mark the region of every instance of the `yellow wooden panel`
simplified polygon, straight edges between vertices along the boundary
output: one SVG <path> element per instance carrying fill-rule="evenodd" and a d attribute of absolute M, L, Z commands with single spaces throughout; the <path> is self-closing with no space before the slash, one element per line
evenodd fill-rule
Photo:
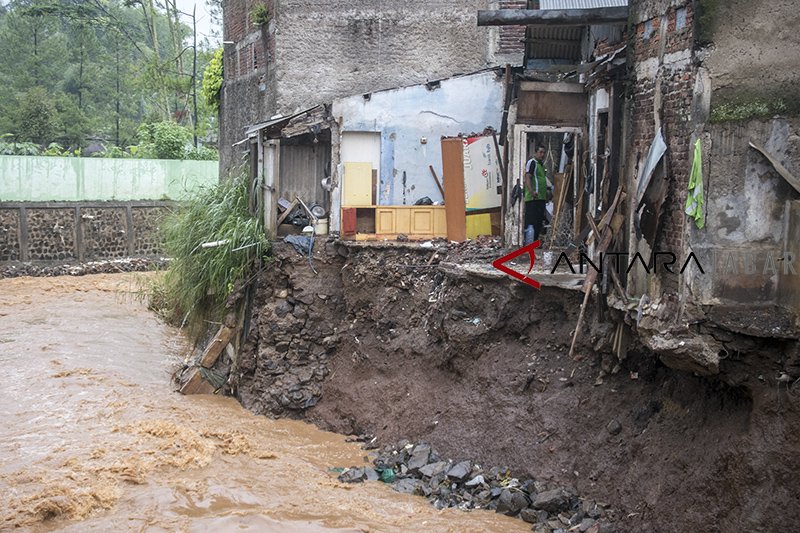
<path fill-rule="evenodd" d="M 467 215 L 466 220 L 466 230 L 467 238 L 474 239 L 481 235 L 492 235 L 491 215 L 487 212 L 482 214 L 472 215 Z"/>
<path fill-rule="evenodd" d="M 369 206 L 372 202 L 372 163 L 344 162 L 344 169 L 343 198 L 343 206 Z"/>
<path fill-rule="evenodd" d="M 430 208 L 416 208 L 411 210 L 411 234 L 433 234 L 433 210 Z"/>
<path fill-rule="evenodd" d="M 396 210 L 391 208 L 376 208 L 376 234 L 391 234 L 396 232 Z"/>
<path fill-rule="evenodd" d="M 411 210 L 406 208 L 400 208 L 396 210 L 396 232 L 399 233 L 409 234 L 411 231 Z"/>
<path fill-rule="evenodd" d="M 447 232 L 446 221 L 446 211 L 444 207 L 443 207 L 433 209 L 434 225 L 433 223 L 434 234 L 437 236 L 446 236 Z"/>

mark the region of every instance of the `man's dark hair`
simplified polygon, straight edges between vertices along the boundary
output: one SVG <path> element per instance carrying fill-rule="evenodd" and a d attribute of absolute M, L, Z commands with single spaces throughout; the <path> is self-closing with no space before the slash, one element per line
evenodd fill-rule
<path fill-rule="evenodd" d="M 536 147 L 535 151 L 537 151 L 537 153 L 540 149 L 546 151 L 546 147 L 542 144 L 538 144 Z"/>

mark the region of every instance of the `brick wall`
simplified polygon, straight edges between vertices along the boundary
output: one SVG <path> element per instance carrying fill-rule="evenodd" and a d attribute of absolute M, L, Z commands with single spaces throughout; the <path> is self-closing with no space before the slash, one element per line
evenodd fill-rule
<path fill-rule="evenodd" d="M 664 2 L 663 12 L 653 15 L 652 5 L 647 18 L 637 21 L 633 43 L 633 67 L 635 77 L 631 90 L 632 155 L 643 165 L 656 130 L 656 121 L 658 116 L 668 149 L 666 153 L 668 190 L 661 220 L 661 230 L 656 240 L 656 249 L 672 250 L 678 253 L 683 249 L 684 210 L 691 160 L 691 137 L 695 129 L 692 119 L 693 94 L 696 72 L 692 61 L 694 42 L 692 2 L 676 6 L 674 2 Z M 664 288 L 677 290 L 677 276 L 666 276 L 663 280 Z"/>
<path fill-rule="evenodd" d="M 499 30 L 498 45 L 497 52 L 501 54 L 520 54 L 524 53 L 524 40 L 526 36 L 526 26 L 500 26 Z M 526 9 L 529 2 L 522 0 L 501 0 L 498 4 L 498 9 Z"/>

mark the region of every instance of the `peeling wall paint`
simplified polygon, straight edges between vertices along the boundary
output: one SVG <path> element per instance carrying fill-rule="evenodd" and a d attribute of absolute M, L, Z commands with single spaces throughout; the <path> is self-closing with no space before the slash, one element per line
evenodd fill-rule
<path fill-rule="evenodd" d="M 443 200 L 429 169 L 430 164 L 442 180 L 441 137 L 482 131 L 488 126 L 499 130 L 502 116 L 503 94 L 502 77 L 498 77 L 493 70 L 459 77 L 443 80 L 437 86 L 417 85 L 335 100 L 333 104 L 333 118 L 339 122 L 342 132 L 381 132 L 381 166 L 379 179 L 378 204 L 383 205 L 409 205 L 426 195 L 434 201 Z"/>

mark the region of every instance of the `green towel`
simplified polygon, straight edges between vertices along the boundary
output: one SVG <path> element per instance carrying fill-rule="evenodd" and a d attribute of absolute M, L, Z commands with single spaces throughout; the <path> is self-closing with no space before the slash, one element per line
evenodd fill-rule
<path fill-rule="evenodd" d="M 694 219 L 698 230 L 704 227 L 703 201 L 704 190 L 702 172 L 702 161 L 701 142 L 698 138 L 695 144 L 694 155 L 688 188 L 689 191 L 685 207 L 685 213 Z"/>

